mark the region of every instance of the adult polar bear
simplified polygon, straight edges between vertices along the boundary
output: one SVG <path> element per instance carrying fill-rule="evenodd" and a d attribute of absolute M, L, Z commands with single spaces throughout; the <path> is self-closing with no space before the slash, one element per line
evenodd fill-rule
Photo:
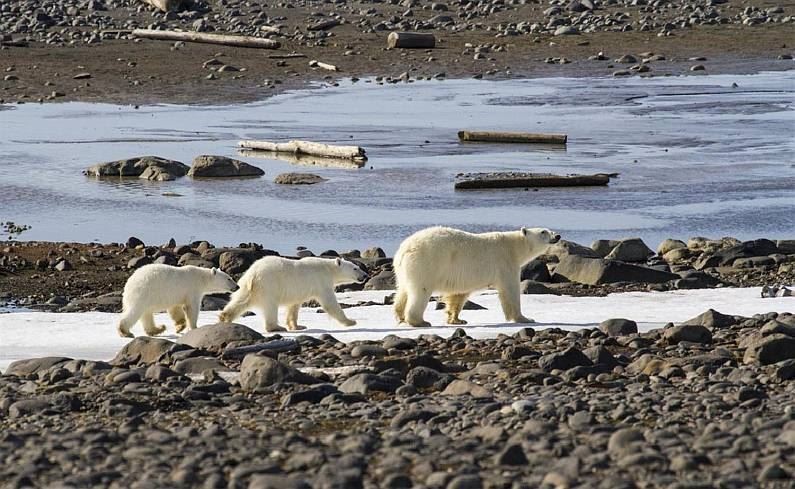
<path fill-rule="evenodd" d="M 546 228 L 523 228 L 518 231 L 475 234 L 446 227 L 432 227 L 417 232 L 402 242 L 394 258 L 394 265 L 398 290 L 395 300 L 395 312 L 399 322 L 405 322 L 416 327 L 431 326 L 422 318 L 432 293 L 442 293 L 447 315 L 447 324 L 467 324 L 458 317 L 469 294 L 477 290 L 492 287 L 497 289 L 506 320 L 519 323 L 528 323 L 533 321 L 522 315 L 520 307 L 520 278 L 522 266 L 542 253 L 549 245 L 559 241 L 560 236 Z"/>
<path fill-rule="evenodd" d="M 220 322 L 232 322 L 245 311 L 254 308 L 260 309 L 264 316 L 265 328 L 267 332 L 286 331 L 278 323 L 278 306 L 288 305 L 287 319 L 286 323 L 289 330 L 305 329 L 297 324 L 297 316 L 302 303 L 309 299 L 316 299 L 330 316 L 345 326 L 355 326 L 356 322 L 346 317 L 335 297 L 334 286 L 344 283 L 361 282 L 367 278 L 367 274 L 355 264 L 347 260 L 310 257 L 297 260 L 271 256 L 258 259 L 244 274 L 239 281 L 240 289 L 232 295 L 231 299 L 219 316 Z"/>
<path fill-rule="evenodd" d="M 140 318 L 147 335 L 155 336 L 164 332 L 167 327 L 155 325 L 153 313 L 167 310 L 175 324 L 177 332 L 181 332 L 185 327 L 196 328 L 203 294 L 218 293 L 235 291 L 238 287 L 234 280 L 227 274 L 214 268 L 210 269 L 193 266 L 178 267 L 161 264 L 150 264 L 137 269 L 128 279 L 125 285 L 122 298 L 123 312 L 117 328 L 121 337 L 134 337 L 130 329 Z"/>

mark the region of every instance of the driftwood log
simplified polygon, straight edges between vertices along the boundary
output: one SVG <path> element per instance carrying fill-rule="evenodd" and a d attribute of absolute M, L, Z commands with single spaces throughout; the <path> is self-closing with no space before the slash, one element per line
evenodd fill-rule
<path fill-rule="evenodd" d="M 312 60 L 308 63 L 310 67 L 317 67 L 331 71 L 338 71 L 338 67 L 337 66 L 322 62 L 316 60 Z"/>
<path fill-rule="evenodd" d="M 248 36 L 243 36 L 189 32 L 157 30 L 143 29 L 135 29 L 132 33 L 135 37 L 148 39 L 191 42 L 215 44 L 230 46 L 270 49 L 276 49 L 280 47 L 280 43 L 274 40 Z"/>
<path fill-rule="evenodd" d="M 604 186 L 608 184 L 611 177 L 607 174 L 581 175 L 560 175 L 537 173 L 509 172 L 494 172 L 492 173 L 475 173 L 459 175 L 455 183 L 455 189 L 485 189 L 508 188 L 561 187 Z"/>
<path fill-rule="evenodd" d="M 436 43 L 435 36 L 430 33 L 400 32 L 391 32 L 387 39 L 387 45 L 389 48 L 426 49 L 434 48 Z"/>
<path fill-rule="evenodd" d="M 563 134 L 545 134 L 514 132 L 471 131 L 459 131 L 458 136 L 461 141 L 470 142 L 520 143 L 560 144 L 567 144 L 567 135 Z"/>
<path fill-rule="evenodd" d="M 239 147 L 246 149 L 250 149 L 280 153 L 289 153 L 297 155 L 308 155 L 331 158 L 346 159 L 361 162 L 367 161 L 366 153 L 363 148 L 356 146 L 337 146 L 314 142 L 294 140 L 284 143 L 279 143 L 263 141 L 244 140 L 239 142 Z"/>
<path fill-rule="evenodd" d="M 336 19 L 329 19 L 331 20 L 322 21 L 311 25 L 307 27 L 307 31 L 316 31 L 327 30 L 337 26 L 341 25 L 340 21 Z"/>
<path fill-rule="evenodd" d="M 292 153 L 279 153 L 267 151 L 263 151 L 243 149 L 239 149 L 238 154 L 245 157 L 260 158 L 282 161 L 285 161 L 293 165 L 312 167 L 334 168 L 341 169 L 358 169 L 364 166 L 366 161 L 362 159 L 357 160 L 336 158 L 332 158 L 320 156 L 296 154 Z"/>
<path fill-rule="evenodd" d="M 170 12 L 175 11 L 183 7 L 187 0 L 141 0 L 142 2 L 152 6 L 163 12 Z"/>

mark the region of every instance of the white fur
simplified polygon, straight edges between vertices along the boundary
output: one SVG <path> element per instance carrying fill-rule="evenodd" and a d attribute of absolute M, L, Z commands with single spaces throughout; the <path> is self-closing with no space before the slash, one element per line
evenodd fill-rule
<path fill-rule="evenodd" d="M 394 258 L 394 266 L 398 287 L 395 303 L 395 311 L 398 320 L 414 326 L 430 326 L 422 317 L 432 293 L 443 293 L 449 324 L 467 324 L 457 317 L 470 294 L 478 290 L 492 287 L 498 290 L 506 320 L 516 322 L 533 322 L 522 315 L 520 308 L 520 275 L 522 266 L 543 252 L 550 244 L 559 241 L 559 235 L 547 229 L 537 228 L 523 228 L 518 231 L 475 234 L 447 227 L 433 227 L 419 231 L 402 242 Z"/>
<path fill-rule="evenodd" d="M 154 321 L 153 313 L 167 310 L 176 325 L 177 332 L 181 332 L 187 325 L 192 329 L 196 327 L 202 298 L 205 294 L 227 292 L 236 290 L 237 284 L 228 274 L 214 268 L 210 269 L 193 266 L 176 267 L 162 264 L 151 264 L 142 267 L 135 271 L 126 282 L 123 294 L 123 311 L 118 327 L 119 334 L 124 337 L 133 337 L 130 328 L 140 319 L 147 335 L 155 336 L 165 331 L 165 325 L 157 326 Z"/>
<path fill-rule="evenodd" d="M 363 281 L 368 275 L 352 262 L 339 259 L 330 259 L 310 257 L 297 260 L 268 256 L 258 260 L 246 271 L 239 281 L 240 289 L 232 295 L 231 300 L 219 316 L 220 322 L 232 322 L 244 312 L 251 309 L 257 309 L 263 313 L 266 331 L 285 331 L 278 323 L 278 306 L 288 305 L 287 326 L 290 330 L 304 329 L 297 324 L 297 315 L 301 305 L 305 300 L 316 299 L 328 314 L 343 325 L 350 326 L 356 322 L 346 317 L 336 299 L 334 288 L 338 284 Z"/>

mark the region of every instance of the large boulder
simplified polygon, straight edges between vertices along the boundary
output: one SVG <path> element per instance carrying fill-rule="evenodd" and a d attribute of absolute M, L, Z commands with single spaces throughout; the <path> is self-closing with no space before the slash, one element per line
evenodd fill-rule
<path fill-rule="evenodd" d="M 396 287 L 396 278 L 393 270 L 384 270 L 379 273 L 368 280 L 364 286 L 364 290 L 394 290 Z"/>
<path fill-rule="evenodd" d="M 161 356 L 175 348 L 177 344 L 165 339 L 142 336 L 135 338 L 126 344 L 117 354 L 111 362 L 115 365 L 142 364 L 149 364 L 157 362 Z"/>
<path fill-rule="evenodd" d="M 622 240 L 606 255 L 606 259 L 616 260 L 628 262 L 645 262 L 654 252 L 639 238 L 631 238 Z"/>
<path fill-rule="evenodd" d="M 179 161 L 171 160 L 156 156 L 142 156 L 133 158 L 96 164 L 84 171 L 84 175 L 96 177 L 137 177 L 150 180 L 172 180 L 178 177 L 184 176 L 188 173 L 189 167 Z"/>
<path fill-rule="evenodd" d="M 745 364 L 758 363 L 765 365 L 773 364 L 787 360 L 795 359 L 795 338 L 784 334 L 779 333 L 766 336 L 759 335 L 747 341 L 747 345 L 743 360 Z"/>
<path fill-rule="evenodd" d="M 711 255 L 706 256 L 699 260 L 694 266 L 698 269 L 719 266 L 729 266 L 733 265 L 735 261 L 742 258 L 761 257 L 779 253 L 779 249 L 774 241 L 766 239 L 759 239 L 748 241 L 726 248 Z"/>
<path fill-rule="evenodd" d="M 690 325 L 686 324 L 667 328 L 663 332 L 663 339 L 669 344 L 675 345 L 681 342 L 702 343 L 710 343 L 712 340 L 712 334 L 710 330 L 701 325 Z"/>
<path fill-rule="evenodd" d="M 607 256 L 619 243 L 619 241 L 615 240 L 600 239 L 593 242 L 591 247 L 598 255 L 598 256 L 603 258 Z"/>
<path fill-rule="evenodd" d="M 682 323 L 684 325 L 699 325 L 711 329 L 720 329 L 730 327 L 736 324 L 737 320 L 733 316 L 720 313 L 712 309 L 708 309 L 707 311 Z"/>
<path fill-rule="evenodd" d="M 591 248 L 579 244 L 574 242 L 563 240 L 562 239 L 557 243 L 546 248 L 544 255 L 556 256 L 559 260 L 569 256 L 577 256 L 589 258 L 602 258 L 599 254 Z"/>
<path fill-rule="evenodd" d="M 456 379 L 449 384 L 441 394 L 448 396 L 459 396 L 466 395 L 475 398 L 489 398 L 493 397 L 492 393 L 486 388 L 478 384 L 466 380 Z"/>
<path fill-rule="evenodd" d="M 230 249 L 226 251 L 222 251 L 218 257 L 219 268 L 226 273 L 231 274 L 235 274 L 242 273 L 248 269 L 255 261 L 267 255 L 266 250 L 259 250 L 252 248 L 238 248 L 234 249 Z M 204 254 L 203 259 L 208 259 Z"/>
<path fill-rule="evenodd" d="M 256 331 L 246 326 L 235 323 L 218 323 L 211 325 L 206 325 L 189 331 L 178 339 L 178 343 L 192 347 L 215 351 L 222 349 L 228 344 L 234 342 L 257 342 L 265 339 L 264 337 Z"/>
<path fill-rule="evenodd" d="M 601 331 L 611 337 L 624 336 L 638 333 L 637 323 L 631 320 L 622 318 L 615 318 L 606 320 L 600 323 L 599 327 Z"/>
<path fill-rule="evenodd" d="M 244 357 L 240 367 L 240 385 L 244 391 L 252 391 L 279 383 L 314 384 L 320 383 L 319 380 L 292 367 L 269 357 L 255 354 L 249 354 Z"/>
<path fill-rule="evenodd" d="M 779 253 L 790 255 L 795 254 L 795 240 L 778 240 L 776 243 Z"/>
<path fill-rule="evenodd" d="M 663 271 L 613 260 L 609 260 L 569 255 L 562 258 L 555 269 L 555 274 L 569 281 L 593 285 L 622 282 L 651 283 L 662 283 L 680 278 L 679 275 Z"/>
<path fill-rule="evenodd" d="M 54 366 L 62 364 L 72 360 L 72 358 L 56 356 L 49 357 L 44 357 L 21 360 L 15 361 L 10 364 L 4 373 L 4 375 L 13 375 L 23 377 L 40 372 L 46 371 Z"/>
<path fill-rule="evenodd" d="M 563 351 L 547 354 L 539 358 L 538 363 L 540 368 L 545 371 L 550 371 L 555 369 L 566 370 L 580 366 L 593 366 L 591 360 L 578 349 L 573 346 Z"/>
<path fill-rule="evenodd" d="M 536 282 L 551 282 L 551 277 L 547 265 L 542 261 L 535 259 L 522 266 L 520 279 L 521 281 L 530 280 Z"/>
<path fill-rule="evenodd" d="M 657 249 L 657 253 L 659 256 L 663 256 L 672 251 L 679 249 L 687 249 L 687 244 L 680 240 L 670 239 L 666 239 L 661 242 Z"/>
<path fill-rule="evenodd" d="M 264 171 L 259 168 L 239 160 L 221 156 L 211 155 L 200 155 L 195 158 L 192 166 L 188 172 L 188 176 L 195 178 L 239 177 L 252 177 L 264 175 Z"/>

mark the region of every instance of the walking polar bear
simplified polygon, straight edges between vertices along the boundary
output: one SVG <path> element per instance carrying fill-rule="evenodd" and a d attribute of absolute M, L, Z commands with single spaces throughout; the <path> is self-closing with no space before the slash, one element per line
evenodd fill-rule
<path fill-rule="evenodd" d="M 328 314 L 344 326 L 351 326 L 357 323 L 346 317 L 336 299 L 334 287 L 342 283 L 363 282 L 368 275 L 354 263 L 339 258 L 331 259 L 310 257 L 297 260 L 269 256 L 257 260 L 244 274 L 239 281 L 240 289 L 233 294 L 230 301 L 218 317 L 221 322 L 232 322 L 247 310 L 254 308 L 261 310 L 264 317 L 265 327 L 267 332 L 286 331 L 278 323 L 278 306 L 288 305 L 286 323 L 289 330 L 306 329 L 297 323 L 298 312 L 303 302 L 310 299 L 316 299 Z"/>
<path fill-rule="evenodd" d="M 549 229 L 539 228 L 523 228 L 518 231 L 475 234 L 446 227 L 432 227 L 417 232 L 402 242 L 394 258 L 394 266 L 398 289 L 395 300 L 395 311 L 398 321 L 417 327 L 431 326 L 422 318 L 432 293 L 441 293 L 445 304 L 448 324 L 466 324 L 458 315 L 472 292 L 490 287 L 497 288 L 506 321 L 521 323 L 533 322 L 521 314 L 520 303 L 520 283 L 521 267 L 540 254 L 550 245 L 559 241 L 560 236 Z"/>
<path fill-rule="evenodd" d="M 239 287 L 229 275 L 214 268 L 210 269 L 193 266 L 178 267 L 160 264 L 149 264 L 138 269 L 130 276 L 125 285 L 122 298 L 123 310 L 117 329 L 121 337 L 134 337 L 130 330 L 140 318 L 147 336 L 155 336 L 165 332 L 166 326 L 156 326 L 153 313 L 167 310 L 175 325 L 178 333 L 187 328 L 196 329 L 202 297 L 207 294 L 235 291 Z"/>

